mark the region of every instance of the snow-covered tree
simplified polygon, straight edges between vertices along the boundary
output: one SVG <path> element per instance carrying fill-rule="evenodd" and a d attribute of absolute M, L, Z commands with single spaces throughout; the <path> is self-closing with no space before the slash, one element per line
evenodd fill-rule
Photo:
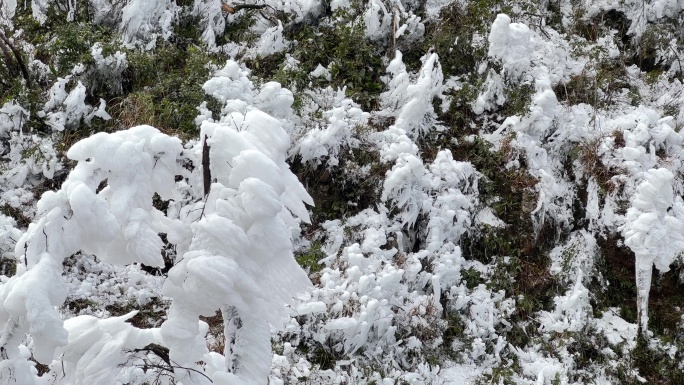
<path fill-rule="evenodd" d="M 270 368 L 270 326 L 279 327 L 285 314 L 283 305 L 310 286 L 309 280 L 293 258 L 291 235 L 299 220 L 309 220 L 304 203 L 314 203 L 284 161 L 290 139 L 276 119 L 256 109 L 243 114 L 232 112 L 231 123 L 203 123 L 202 139 L 184 150 L 179 139 L 165 135 L 151 126 L 140 126 L 111 134 L 101 133 L 76 143 L 66 155 L 78 162 L 58 192 L 46 192 L 38 203 L 38 215 L 14 250 L 19 264 L 17 273 L 0 288 L 0 344 L 3 354 L 0 379 L 32 385 L 36 377 L 28 358 L 63 369 L 65 375 L 53 377 L 57 383 L 114 384 L 126 357 L 122 350 L 139 349 L 153 342 L 168 348 L 174 364 L 191 367 L 208 353 L 204 339 L 206 328 L 198 318 L 222 311 L 225 322 L 225 364 L 213 373 L 214 384 L 265 384 Z M 162 268 L 165 262 L 161 253 L 164 243 L 158 234 L 165 234 L 169 242 L 175 245 L 178 257 L 164 286 L 164 293 L 173 301 L 161 329 L 139 330 L 122 321 L 132 316 L 102 320 L 87 316 L 72 318 L 65 324 L 56 309 L 67 298 L 61 263 L 77 252 L 92 254 L 104 262 L 122 265 L 138 263 Z M 154 207 L 155 196 L 172 203 L 173 210 L 163 212 Z M 193 172 L 181 166 L 196 161 Z M 203 185 L 208 174 L 211 185 Z"/>

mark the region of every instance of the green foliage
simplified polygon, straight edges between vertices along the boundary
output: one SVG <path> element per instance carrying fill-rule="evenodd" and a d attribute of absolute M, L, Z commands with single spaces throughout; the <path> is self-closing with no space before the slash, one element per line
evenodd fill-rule
<path fill-rule="evenodd" d="M 588 328 L 579 332 L 566 332 L 562 334 L 554 333 L 550 338 L 555 348 L 561 346 L 566 348 L 568 354 L 572 357 L 577 368 L 588 368 L 594 365 L 604 365 L 608 359 L 602 350 L 610 345 L 607 339 L 602 332 L 599 332 L 592 328 Z M 592 379 L 587 374 L 584 370 L 579 370 L 568 373 L 568 378 L 571 382 L 580 383 L 590 383 Z"/>
<path fill-rule="evenodd" d="M 201 44 L 201 32 L 198 27 L 200 24 L 201 18 L 190 13 L 191 8 L 183 7 L 180 12 L 177 23 L 173 25 L 173 39 L 180 48 L 183 48 L 193 44 Z"/>
<path fill-rule="evenodd" d="M 487 373 L 478 378 L 475 383 L 478 385 L 487 385 L 491 384 L 504 385 L 516 385 L 515 376 L 520 370 L 519 364 L 517 359 L 509 359 L 492 368 L 491 373 Z"/>
<path fill-rule="evenodd" d="M 90 8 L 90 0 L 75 0 L 67 2 L 56 2 L 48 3 L 45 23 L 41 23 L 33 17 L 31 6 L 18 6 L 16 10 L 16 14 L 13 20 L 16 30 L 21 29 L 27 35 L 35 38 L 63 25 L 68 24 L 67 19 L 69 13 L 69 9 L 73 4 L 73 23 L 92 23 L 93 15 L 97 10 Z"/>
<path fill-rule="evenodd" d="M 295 255 L 295 258 L 299 265 L 305 269 L 310 273 L 321 271 L 323 267 L 319 262 L 326 257 L 326 253 L 322 250 L 322 246 L 320 242 L 313 242 L 310 246 L 307 251 L 300 253 L 302 254 Z"/>
<path fill-rule="evenodd" d="M 602 312 L 610 308 L 620 308 L 620 316 L 628 322 L 636 323 L 637 319 L 636 308 L 636 285 L 634 269 L 634 254 L 629 248 L 623 245 L 617 246 L 617 236 L 597 239 L 600 252 L 600 256 L 595 262 L 596 273 L 588 289 L 595 294 L 592 303 L 595 312 Z"/>
<path fill-rule="evenodd" d="M 238 43 L 245 42 L 254 42 L 259 37 L 249 30 L 256 23 L 256 18 L 250 17 L 247 13 L 243 16 L 238 18 L 233 22 L 227 24 L 223 35 L 216 37 L 216 43 L 218 46 L 223 45 L 229 42 L 234 42 Z"/>
<path fill-rule="evenodd" d="M 216 112 L 221 109 L 218 102 L 206 95 L 201 87 L 210 76 L 212 59 L 210 55 L 196 46 L 188 46 L 187 51 L 167 42 L 159 42 L 157 49 L 152 52 L 133 50 L 128 52 L 129 67 L 124 73 L 125 90 L 131 93 L 127 97 L 119 102 L 118 110 L 112 115 L 129 125 L 145 123 L 150 124 L 166 132 L 174 132 L 184 136 L 195 136 L 198 131 L 193 119 L 197 116 L 197 108 L 203 101 L 208 100 L 210 109 Z"/>
<path fill-rule="evenodd" d="M 21 106 L 29 112 L 40 109 L 46 101 L 41 89 L 32 84 L 28 84 L 22 77 L 16 77 L 11 80 L 10 86 L 5 89 L 0 89 L 0 106 L 8 102 L 13 101 Z M 47 126 L 34 114 L 30 114 L 23 127 L 27 130 L 31 130 L 43 132 L 47 130 Z"/>
<path fill-rule="evenodd" d="M 313 348 L 311 349 L 302 343 L 298 347 L 298 352 L 301 354 L 305 354 L 308 360 L 316 367 L 321 370 L 335 369 L 336 362 L 340 357 L 335 356 L 331 347 L 324 345 L 319 342 L 313 342 Z"/>
<path fill-rule="evenodd" d="M 529 343 L 537 328 L 533 324 L 524 322 L 517 322 L 512 324 L 511 328 L 506 335 L 507 341 L 515 346 L 527 346 Z"/>
<path fill-rule="evenodd" d="M 407 66 L 416 71 L 420 65 L 418 58 L 424 54 L 429 48 L 434 47 L 440 58 L 445 77 L 451 76 L 472 75 L 482 61 L 486 59 L 487 51 L 487 38 L 491 26 L 498 13 L 505 13 L 514 19 L 523 14 L 529 15 L 539 13 L 538 2 L 525 0 L 521 1 L 501 0 L 473 0 L 465 2 L 454 2 L 441 10 L 440 17 L 436 19 L 426 19 L 426 33 L 418 51 L 415 47 L 401 47 Z M 476 81 L 476 75 L 469 79 L 471 83 Z"/>
<path fill-rule="evenodd" d="M 664 72 L 662 69 L 654 69 L 656 70 L 649 71 L 644 74 L 644 79 L 646 83 L 650 85 L 654 85 L 657 83 L 661 76 Z"/>
<path fill-rule="evenodd" d="M 99 42 L 102 47 L 102 54 L 106 56 L 114 53 L 117 49 L 117 36 L 106 27 L 82 21 L 67 23 L 62 19 L 65 15 L 56 14 L 55 8 L 50 12 L 48 20 L 45 24 L 41 25 L 22 9 L 16 17 L 17 28 L 23 29 L 20 39 L 35 46 L 32 54 L 39 60 L 46 64 L 50 72 L 39 78 L 30 77 L 29 82 L 20 77 L 15 77 L 7 87 L 1 87 L 0 96 L 3 103 L 13 99 L 30 113 L 29 119 L 24 126 L 24 130 L 31 130 L 41 132 L 51 131 L 36 114 L 47 100 L 45 93 L 59 77 L 64 77 L 71 74 L 76 65 L 83 65 L 83 74 L 78 78 L 86 84 L 88 92 L 86 99 L 87 103 L 96 104 L 100 97 L 107 99 L 115 92 L 103 84 L 100 90 L 101 95 L 93 95 L 94 87 L 90 84 L 88 74 L 92 69 L 94 62 L 91 52 L 93 45 Z M 76 80 L 72 80 L 67 87 L 74 87 Z M 102 124 L 102 120 L 94 119 L 93 123 Z M 89 129 L 84 131 L 84 135 L 91 133 Z M 20 44 L 18 38 L 14 44 Z"/>
<path fill-rule="evenodd" d="M 410 69 L 417 70 L 420 66 L 419 58 L 432 47 L 440 56 L 440 61 L 445 77 L 469 74 L 477 69 L 477 65 L 486 58 L 487 50 L 486 39 L 489 29 L 497 14 L 501 12 L 510 14 L 512 9 L 506 0 L 476 0 L 463 3 L 456 2 L 442 9 L 439 20 L 427 20 L 426 37 L 421 45 L 408 50 L 404 54 L 405 62 Z M 483 39 L 479 44 L 473 40 L 477 34 Z"/>
<path fill-rule="evenodd" d="M 684 289 L 680 281 L 681 274 L 684 269 L 681 261 L 676 263 L 673 269 L 665 273 L 660 273 L 656 279 L 654 276 L 653 285 L 650 293 L 649 316 L 649 329 L 659 335 L 666 339 L 672 340 L 684 345 L 684 337 L 681 333 L 681 329 L 682 317 L 684 317 L 684 309 L 681 308 L 681 304 L 684 303 Z"/>
<path fill-rule="evenodd" d="M 644 71 L 655 71 L 663 69 L 663 60 L 659 55 L 664 52 L 669 53 L 677 48 L 672 45 L 671 41 L 676 41 L 676 38 L 679 34 L 677 27 L 674 23 L 658 23 L 649 25 L 642 36 L 640 44 L 636 48 L 634 57 L 631 59 Z"/>
<path fill-rule="evenodd" d="M 464 330 L 463 326 L 463 320 L 459 312 L 447 311 L 445 314 L 445 318 L 447 322 L 447 326 L 445 329 L 445 338 L 450 342 L 454 340 L 454 338 L 462 336 Z"/>
<path fill-rule="evenodd" d="M 474 131 L 478 127 L 475 122 L 479 119 L 472 110 L 472 104 L 477 98 L 479 89 L 484 80 L 482 77 L 471 76 L 466 78 L 460 89 L 449 89 L 445 91 L 445 95 L 451 98 L 451 102 L 447 111 L 439 115 L 440 120 L 449 126 L 461 130 Z"/>
<path fill-rule="evenodd" d="M 337 28 L 332 31 L 333 37 L 337 42 L 332 48 L 333 60 L 330 70 L 333 81 L 338 86 L 344 86 L 348 88 L 348 95 L 366 108 L 374 107 L 374 103 L 378 93 L 382 90 L 383 86 L 378 79 L 382 72 L 382 64 L 376 50 L 365 36 L 364 28 L 361 23 L 352 23 L 350 24 L 338 24 Z"/>
<path fill-rule="evenodd" d="M 14 207 L 6 203 L 0 207 L 0 213 L 12 218 L 15 219 L 18 228 L 23 228 L 27 227 L 31 222 L 31 218 L 26 217 L 20 208 Z"/>
<path fill-rule="evenodd" d="M 275 79 L 285 86 L 295 90 L 300 90 L 311 84 L 320 86 L 328 84 L 334 88 L 347 87 L 346 94 L 356 102 L 360 104 L 364 110 L 369 110 L 377 107 L 377 99 L 384 86 L 380 79 L 384 72 L 384 68 L 378 48 L 365 35 L 365 28 L 363 22 L 338 20 L 335 24 L 315 26 L 301 24 L 287 30 L 284 35 L 286 39 L 297 42 L 291 50 L 290 55 L 301 62 L 297 71 L 285 70 L 283 64 L 284 54 L 274 55 L 263 64 L 263 58 L 254 72 L 268 79 Z M 308 74 L 314 70 L 319 64 L 330 69 L 331 80 L 311 78 Z"/>
<path fill-rule="evenodd" d="M 663 71 L 662 59 L 661 55 L 671 50 L 669 46 L 673 33 L 666 24 L 650 25 L 639 41 L 633 41 L 627 34 L 630 22 L 622 12 L 613 10 L 599 13 L 590 19 L 585 18 L 583 4 L 572 3 L 576 13 L 571 27 L 576 37 L 571 43 L 575 50 L 575 55 L 587 57 L 590 59 L 582 73 L 574 76 L 567 82 L 556 85 L 554 89 L 559 101 L 564 101 L 570 104 L 586 103 L 596 108 L 606 108 L 612 105 L 615 97 L 626 92 L 631 104 L 637 107 L 642 101 L 642 96 L 628 73 L 627 68 L 634 64 L 647 73 L 643 79 L 648 83 L 654 83 Z M 620 51 L 620 56 L 614 57 L 608 54 L 607 48 L 594 44 L 598 38 L 612 34 L 614 42 Z"/>
<path fill-rule="evenodd" d="M 524 115 L 528 112 L 531 102 L 531 98 L 534 92 L 534 87 L 529 84 L 511 84 L 505 88 L 504 94 L 505 94 L 506 101 L 501 108 L 501 112 L 502 116 Z"/>
<path fill-rule="evenodd" d="M 70 74 L 75 65 L 81 63 L 89 66 L 94 63 L 91 53 L 91 49 L 96 42 L 104 43 L 102 55 L 106 56 L 116 52 L 115 40 L 111 31 L 107 28 L 84 22 L 78 23 L 59 23 L 53 29 L 37 31 L 30 42 L 36 46 L 36 58 L 47 64 L 55 77 L 64 77 Z"/>
<path fill-rule="evenodd" d="M 480 139 L 462 140 L 457 147 L 452 149 L 455 158 L 469 161 L 484 175 L 479 184 L 481 203 L 493 208 L 494 213 L 508 225 L 504 227 L 481 226 L 463 238 L 461 248 L 464 258 L 476 260 L 491 266 L 491 270 L 483 279 L 490 291 L 504 291 L 507 298 L 515 298 L 516 310 L 509 319 L 512 327 L 496 331 L 516 346 L 525 346 L 536 333 L 536 324 L 528 322 L 541 310 L 551 310 L 554 304 L 552 300 L 564 290 L 564 286 L 560 285 L 556 277 L 550 276 L 548 252 L 558 243 L 554 228 L 547 224 L 537 234 L 531 219 L 531 213 L 537 203 L 533 188 L 537 180 L 526 172 L 524 163 L 519 169 L 504 167 L 513 156 L 513 151 L 505 142 L 500 151 L 493 151 L 489 143 Z M 491 376 L 487 376 L 483 381 L 496 380 L 492 383 L 512 381 L 512 373 L 516 371 L 510 366 L 505 366 Z M 467 270 L 461 273 L 467 286 L 472 288 L 476 283 L 473 273 Z"/>
<path fill-rule="evenodd" d="M 119 37 L 105 25 L 96 25 L 91 22 L 88 13 L 92 11 L 79 1 L 76 8 L 80 10 L 76 22 L 64 23 L 66 15 L 54 6 L 50 9 L 47 22 L 40 26 L 28 13 L 20 12 L 16 19 L 17 27 L 24 29 L 22 37 L 35 46 L 35 57 L 48 65 L 51 72 L 48 79 L 41 79 L 40 87 L 27 86 L 17 79 L 0 95 L 4 101 L 14 99 L 32 111 L 39 110 L 45 101 L 41 94 L 59 77 L 67 76 L 77 64 L 84 64 L 85 72 L 79 78 L 87 87 L 87 103 L 96 104 L 100 97 L 108 101 L 108 111 L 114 119 L 106 122 L 95 119 L 91 128 L 79 131 L 83 137 L 93 132 L 145 123 L 153 125 L 169 133 L 177 133 L 183 137 L 195 136 L 197 129 L 193 119 L 197 116 L 197 107 L 204 101 L 208 101 L 208 107 L 216 113 L 221 109 L 217 101 L 205 95 L 201 86 L 210 77 L 212 59 L 209 53 L 194 44 L 199 43 L 198 19 L 189 15 L 186 8 L 179 16 L 179 21 L 174 27 L 174 38 L 170 42 L 158 41 L 154 51 L 126 50 L 120 46 Z M 101 43 L 105 57 L 119 50 L 126 52 L 129 67 L 123 73 L 122 88 L 99 84 L 92 71 L 94 60 L 91 54 L 92 47 L 97 42 Z M 46 129 L 33 112 L 28 127 Z"/>
<path fill-rule="evenodd" d="M 571 78 L 568 82 L 559 84 L 554 89 L 554 93 L 556 94 L 559 101 L 564 101 L 570 105 L 574 105 L 584 103 L 596 106 L 598 97 L 593 79 L 584 74 L 580 74 Z"/>
<path fill-rule="evenodd" d="M 478 286 L 482 281 L 481 273 L 472 267 L 462 271 L 462 280 L 465 284 L 468 289 L 473 289 Z"/>
<path fill-rule="evenodd" d="M 458 146 L 452 149 L 455 159 L 470 161 L 483 176 L 479 185 L 480 200 L 486 205 L 493 208 L 495 214 L 506 223 L 520 223 L 531 226 L 530 212 L 535 208 L 530 202 L 536 202 L 536 198 L 532 189 L 537 183 L 536 179 L 525 171 L 524 159 L 519 159 L 520 168 L 506 168 L 506 164 L 511 160 L 513 151 L 505 143 L 499 151 L 493 151 L 490 143 L 478 137 L 473 140 L 461 140 Z"/>
<path fill-rule="evenodd" d="M 628 356 L 619 361 L 618 365 L 609 371 L 615 376 L 621 384 L 634 385 L 645 383 L 634 376 L 636 371 L 640 377 L 645 379 L 646 383 L 653 384 L 674 385 L 684 383 L 684 371 L 681 366 L 682 355 L 681 353 L 681 345 L 676 353 L 669 352 L 665 349 L 653 345 L 641 335 L 638 335 L 635 348 L 630 352 Z"/>
<path fill-rule="evenodd" d="M 341 152 L 339 156 L 340 163 L 337 167 L 331 168 L 324 164 L 314 167 L 302 163 L 296 159 L 291 163 L 291 168 L 308 187 L 309 192 L 317 205 L 312 208 L 312 219 L 316 222 L 342 218 L 353 215 L 375 204 L 378 200 L 381 193 L 380 189 L 385 173 L 390 166 L 381 162 L 377 152 L 363 148 L 356 148 L 349 152 Z M 359 170 L 365 166 L 370 166 L 363 174 Z"/>

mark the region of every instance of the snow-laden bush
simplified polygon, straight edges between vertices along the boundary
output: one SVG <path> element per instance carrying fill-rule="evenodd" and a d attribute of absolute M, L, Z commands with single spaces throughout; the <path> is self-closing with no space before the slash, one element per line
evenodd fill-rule
<path fill-rule="evenodd" d="M 12 101 L 7 101 L 0 109 L 0 115 L 2 118 L 0 121 L 0 135 L 4 137 L 8 136 L 11 131 L 19 131 L 25 120 L 27 120 L 29 113 L 20 105 Z"/>
<path fill-rule="evenodd" d="M 209 316 L 222 309 L 226 340 L 223 363 L 212 370 L 213 383 L 263 384 L 270 370 L 270 325 L 277 327 L 285 314 L 283 305 L 295 294 L 307 290 L 309 281 L 292 256 L 291 234 L 301 220 L 309 221 L 304 203 L 314 203 L 284 161 L 290 139 L 276 119 L 252 107 L 246 113 L 230 112 L 229 123 L 203 122 L 200 140 L 184 150 L 179 139 L 168 136 L 147 125 L 111 134 L 100 133 L 77 143 L 68 151 L 68 157 L 78 162 L 58 191 L 45 193 L 38 204 L 37 218 L 18 242 L 15 251 L 18 264 L 17 273 L 0 288 L 3 363 L 0 377 L 31 385 L 36 377 L 28 358 L 53 366 L 52 378 L 59 383 L 107 383 L 137 375 L 120 366 L 134 358 L 125 352 L 135 352 L 152 342 L 167 347 L 174 364 L 189 367 L 177 379 L 193 384 L 189 372 L 206 355 L 206 324 L 198 320 L 200 315 Z M 78 252 L 96 255 L 101 261 L 121 265 L 136 263 L 160 267 L 165 265 L 161 252 L 164 245 L 159 233 L 175 246 L 178 258 L 163 288 L 171 302 L 168 318 L 159 329 L 140 330 L 123 321 L 135 314 L 103 320 L 88 316 L 74 317 L 65 324 L 55 308 L 65 302 L 66 288 L 61 262 Z M 152 202 L 156 199 L 175 202 L 167 212 L 158 211 Z M 66 92 L 57 86 L 53 103 L 59 103 Z M 190 161 L 208 168 L 183 169 Z M 225 103 L 239 102 L 226 96 Z M 231 97 L 246 97 L 241 92 Z"/>
<path fill-rule="evenodd" d="M 289 139 L 276 120 L 255 109 L 242 116 L 233 112 L 234 125 L 204 123 L 202 133 L 213 150 L 210 157 L 212 172 L 216 179 L 206 200 L 186 207 L 180 211 L 180 220 L 187 225 L 169 233 L 170 241 L 179 245 L 180 250 L 185 250 L 181 261 L 171 269 L 163 292 L 173 300 L 168 313 L 170 318 L 162 325 L 161 332 L 174 360 L 185 363 L 194 362 L 201 358 L 205 347 L 198 351 L 196 339 L 202 337 L 198 328 L 198 317 L 211 315 L 220 307 L 226 322 L 225 370 L 234 373 L 249 384 L 263 383 L 269 371 L 270 338 L 269 324 L 277 328 L 284 313 L 283 303 L 291 301 L 292 295 L 308 289 L 308 279 L 292 257 L 291 230 L 297 224 L 294 215 L 308 221 L 308 215 L 302 201 L 313 203 L 285 163 L 283 155 Z M 238 131 L 243 123 L 247 129 Z"/>
<path fill-rule="evenodd" d="M 443 80 L 442 70 L 437 54 L 431 52 L 425 55 L 422 59 L 423 64 L 414 83 L 411 84 L 406 73 L 406 69 L 402 61 L 402 54 L 398 50 L 396 55 L 387 68 L 387 72 L 392 75 L 389 85 L 389 90 L 383 94 L 383 100 L 389 111 L 388 115 L 396 118 L 395 126 L 403 130 L 411 136 L 416 137 L 422 135 L 438 126 L 434 109 L 432 103 L 433 99 L 441 95 Z"/>
<path fill-rule="evenodd" d="M 79 81 L 73 89 L 67 93 L 66 88 L 67 84 L 71 79 L 71 75 L 64 78 L 59 78 L 50 89 L 49 94 L 50 98 L 45 104 L 42 111 L 37 112 L 39 116 L 45 118 L 45 123 L 53 129 L 58 131 L 62 131 L 68 128 L 74 128 L 80 125 L 82 121 L 90 126 L 92 119 L 96 117 L 105 120 L 111 119 L 110 115 L 105 110 L 106 102 L 101 98 L 99 106 L 95 108 L 85 103 L 86 93 L 86 87 Z"/>
<path fill-rule="evenodd" d="M 156 43 L 156 38 L 160 37 L 165 40 L 169 38 L 171 34 L 172 24 L 177 16 L 178 10 L 175 1 L 167 0 L 154 0 L 150 1 L 134 0 L 130 0 L 122 9 L 121 23 L 119 29 L 122 31 L 124 44 L 131 47 L 139 44 L 143 45 L 148 49 L 152 48 Z"/>
<path fill-rule="evenodd" d="M 128 64 L 126 54 L 118 51 L 104 57 L 102 43 L 95 43 L 91 49 L 91 54 L 95 62 L 92 72 L 92 88 L 96 89 L 108 88 L 112 93 L 117 94 L 122 93 L 122 82 L 123 72 L 128 68 Z"/>
<path fill-rule="evenodd" d="M 315 127 L 307 131 L 298 143 L 297 150 L 303 162 L 319 163 L 322 159 L 326 159 L 328 165 L 332 167 L 339 165 L 340 151 L 347 149 L 351 150 L 359 146 L 361 141 L 357 132 L 366 125 L 370 114 L 361 110 L 358 105 L 350 99 L 345 97 L 345 89 L 336 91 L 332 109 L 323 112 L 323 116 L 327 121 L 326 127 Z"/>

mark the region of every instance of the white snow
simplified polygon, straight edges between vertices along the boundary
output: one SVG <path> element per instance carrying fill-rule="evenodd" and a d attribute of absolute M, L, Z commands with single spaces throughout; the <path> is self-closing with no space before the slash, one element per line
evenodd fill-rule
<path fill-rule="evenodd" d="M 25 55 L 36 86 L 45 86 L 37 107 L 9 97 L 0 108 L 0 139 L 4 161 L 0 173 L 0 315 L 0 382 L 27 384 L 144 384 L 157 374 L 160 383 L 253 385 L 290 383 L 473 384 L 496 380 L 533 385 L 614 383 L 617 370 L 635 381 L 647 381 L 638 370 L 624 367 L 641 331 L 653 351 L 678 358 L 678 347 L 649 330 L 648 304 L 654 266 L 662 274 L 680 262 L 684 241 L 684 140 L 679 37 L 666 29 L 684 9 L 682 1 L 585 1 L 580 7 L 565 1 L 537 15 L 520 6 L 492 9 L 481 25 L 458 29 L 459 37 L 429 49 L 424 35 L 466 14 L 474 3 L 460 0 L 369 0 L 356 10 L 349 0 L 264 0 L 264 10 L 223 13 L 220 0 L 88 1 L 94 26 L 111 29 L 119 40 L 86 44 L 88 60 L 59 69 L 60 62 L 45 64 L 25 31 L 13 29 L 14 16 L 21 11 L 41 24 L 58 16 L 77 23 L 81 2 L 34 0 L 22 5 L 12 0 L 0 3 L 0 22 Z M 149 126 L 120 127 L 115 124 L 66 150 L 56 146 L 117 115 L 118 98 L 98 99 L 103 88 L 121 94 L 135 50 L 152 51 L 160 39 L 175 45 L 180 21 L 197 23 L 197 48 L 213 53 L 202 90 L 220 103 L 216 110 L 208 99 L 197 106 L 198 136 L 184 143 Z M 326 38 L 321 29 L 361 27 L 387 67 L 371 103 L 360 103 L 355 85 L 345 88 L 333 59 L 311 64 L 292 39 L 303 22 L 316 31 L 311 39 Z M 602 273 L 606 246 L 625 253 L 624 245 L 635 255 L 638 321 L 629 323 L 623 309 L 597 307 L 597 291 L 619 290 Z M 657 71 L 624 65 L 625 39 L 635 44 L 654 37 L 660 39 L 650 47 Z M 320 187 L 354 188 L 354 198 L 342 199 L 321 219 L 310 194 L 338 194 Z M 477 52 L 477 61 L 464 74 L 441 66 L 464 52 Z M 524 217 L 512 220 L 498 188 L 511 189 Z M 505 234 L 518 231 L 535 236 L 506 256 Z M 544 302 L 526 311 L 536 294 L 513 291 L 520 283 L 544 288 Z M 175 372 L 164 371 L 165 360 L 144 348 L 152 343 L 168 348 Z M 596 344 L 598 360 L 585 366 L 574 349 Z M 308 277 L 294 259 L 295 252 L 316 257 Z M 223 35 L 251 20 L 243 41 L 226 41 Z M 544 268 L 528 282 L 515 282 L 530 262 Z M 276 60 L 277 73 L 265 80 L 259 67 L 264 60 Z M 158 312 L 147 330 L 132 326 L 146 311 Z M 592 25 L 599 20 L 596 36 L 572 33 L 577 24 Z M 512 186 L 501 186 L 492 173 L 520 176 Z M 625 31 L 604 23 L 611 16 L 627 23 Z M 324 371 L 311 357 L 335 357 Z M 513 332 L 528 335 L 524 345 L 508 340 Z M 209 147 L 209 171 L 202 162 L 205 145 Z M 471 123 L 463 127 L 448 121 L 451 116 Z M 34 361 L 49 367 L 39 378 Z M 154 268 L 171 269 L 157 277 L 149 273 Z M 224 325 L 211 324 L 219 311 Z M 450 19 L 439 20 L 447 6 Z"/>

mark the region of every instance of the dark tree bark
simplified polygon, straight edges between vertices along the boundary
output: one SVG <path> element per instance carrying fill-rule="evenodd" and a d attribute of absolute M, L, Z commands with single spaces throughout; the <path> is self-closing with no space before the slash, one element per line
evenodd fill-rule
<path fill-rule="evenodd" d="M 210 158 L 209 159 L 210 152 L 210 147 L 207 143 L 208 137 L 209 136 L 205 135 L 203 145 L 202 157 L 203 179 L 204 192 L 205 196 L 209 194 L 210 189 L 211 185 L 211 181 Z"/>

